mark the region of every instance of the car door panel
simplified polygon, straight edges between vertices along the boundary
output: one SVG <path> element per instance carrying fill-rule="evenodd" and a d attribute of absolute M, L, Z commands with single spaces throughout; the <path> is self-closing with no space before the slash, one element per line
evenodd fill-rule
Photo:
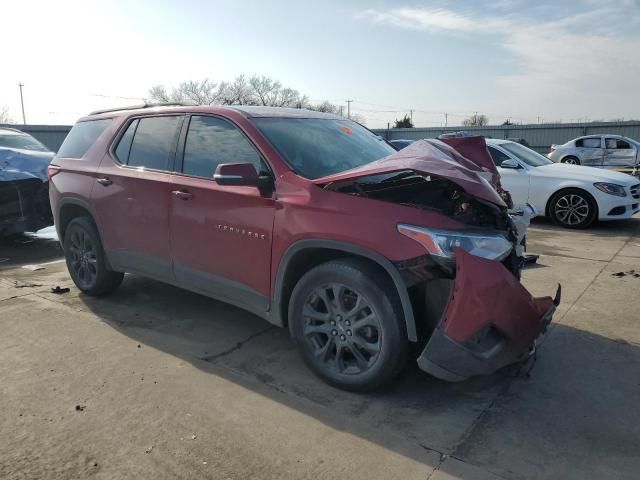
<path fill-rule="evenodd" d="M 166 141 L 167 149 L 158 151 L 154 138 L 149 138 L 147 143 L 155 144 L 155 150 L 145 152 L 151 156 L 160 155 L 166 171 L 146 169 L 143 165 L 137 166 L 127 165 L 130 150 L 126 150 L 126 158 L 120 160 L 114 150 L 105 155 L 98 170 L 98 183 L 92 191 L 92 197 L 99 223 L 103 226 L 103 241 L 107 257 L 112 267 L 117 270 L 141 273 L 165 281 L 173 281 L 169 246 L 168 242 L 170 195 L 172 187 L 172 175 L 169 171 L 175 154 L 175 143 L 181 117 L 173 116 L 162 135 L 171 137 Z M 130 128 L 136 130 L 135 120 L 127 125 L 127 129 L 118 143 L 119 148 Z M 156 117 L 148 117 L 139 121 L 146 121 Z M 135 140 L 132 134 L 128 141 Z M 141 129 L 140 138 L 145 134 Z"/>
<path fill-rule="evenodd" d="M 636 163 L 636 157 L 637 153 L 634 145 L 629 142 L 615 138 L 605 138 L 605 144 L 606 148 L 605 155 L 605 166 L 612 167 L 633 167 Z"/>
<path fill-rule="evenodd" d="M 186 173 L 173 175 L 173 191 L 182 193 L 171 195 L 170 222 L 170 244 L 175 278 L 179 285 L 244 307 L 257 313 L 264 313 L 269 307 L 272 234 L 275 202 L 271 196 L 263 196 L 255 186 L 222 186 L 212 179 L 217 164 L 248 161 L 252 163 L 261 161 L 257 152 L 239 129 L 227 121 L 216 117 L 192 116 L 181 154 L 181 169 Z"/>
<path fill-rule="evenodd" d="M 588 138 L 582 139 L 582 146 L 577 146 L 576 152 L 581 164 L 587 166 L 599 167 L 602 166 L 605 151 L 602 147 L 602 138 L 598 137 L 590 137 Z"/>

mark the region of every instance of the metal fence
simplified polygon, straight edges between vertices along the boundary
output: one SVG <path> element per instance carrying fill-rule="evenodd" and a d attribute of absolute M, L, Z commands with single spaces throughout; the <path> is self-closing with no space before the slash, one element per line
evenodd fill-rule
<path fill-rule="evenodd" d="M 533 149 L 541 153 L 548 153 L 551 144 L 563 144 L 570 140 L 581 136 L 595 134 L 616 134 L 640 140 L 640 121 L 630 121 L 626 122 L 606 122 L 518 125 L 475 127 L 450 127 L 383 129 L 372 130 L 388 140 L 401 139 L 416 140 L 426 138 L 435 138 L 440 134 L 464 130 L 473 135 L 480 135 L 498 139 L 519 138 L 525 139 Z"/>
<path fill-rule="evenodd" d="M 45 145 L 53 152 L 57 152 L 60 146 L 66 137 L 72 126 L 56 125 L 33 125 L 11 124 L 1 124 L 0 128 L 14 128 L 25 132 L 31 135 Z"/>
<path fill-rule="evenodd" d="M 617 134 L 640 140 L 640 121 L 620 122 L 576 123 L 519 125 L 474 127 L 441 127 L 419 128 L 385 129 L 372 129 L 378 134 L 389 140 L 398 139 L 406 139 L 415 140 L 425 138 L 434 138 L 441 134 L 464 130 L 471 134 L 503 139 L 512 138 L 521 138 L 526 140 L 532 148 L 542 153 L 547 153 L 552 144 L 563 144 L 570 140 L 580 136 L 594 134 Z M 72 126 L 56 125 L 13 125 L 0 125 L 0 128 L 5 127 L 15 128 L 30 134 L 40 141 L 56 153 Z"/>

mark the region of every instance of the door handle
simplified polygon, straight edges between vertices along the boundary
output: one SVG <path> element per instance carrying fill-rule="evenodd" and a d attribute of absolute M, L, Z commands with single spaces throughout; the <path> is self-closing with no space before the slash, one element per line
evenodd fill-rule
<path fill-rule="evenodd" d="M 98 177 L 96 181 L 100 184 L 106 187 L 107 186 L 111 185 L 113 182 L 107 177 Z"/>
<path fill-rule="evenodd" d="M 181 190 L 175 190 L 171 192 L 173 195 L 182 200 L 188 200 L 192 198 L 193 198 L 193 194 L 187 191 Z"/>

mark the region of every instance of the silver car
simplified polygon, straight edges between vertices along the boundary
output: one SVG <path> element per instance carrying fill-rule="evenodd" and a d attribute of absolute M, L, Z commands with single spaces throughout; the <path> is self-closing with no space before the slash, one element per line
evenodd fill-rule
<path fill-rule="evenodd" d="M 555 162 L 604 168 L 637 170 L 639 158 L 640 142 L 629 138 L 617 135 L 588 135 L 570 141 L 562 145 L 552 145 L 548 158 Z"/>

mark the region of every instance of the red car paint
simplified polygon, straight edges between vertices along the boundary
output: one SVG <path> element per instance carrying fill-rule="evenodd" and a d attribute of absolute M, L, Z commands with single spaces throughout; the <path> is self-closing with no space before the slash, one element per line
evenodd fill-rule
<path fill-rule="evenodd" d="M 435 175 L 452 181 L 460 186 L 469 194 L 502 207 L 506 206 L 503 200 L 485 179 L 479 174 L 484 170 L 476 164 L 464 158 L 460 161 L 449 156 L 431 144 L 425 141 L 418 141 L 389 156 L 358 168 L 314 180 L 315 184 L 321 185 L 333 182 L 398 171 L 408 170 Z"/>
<path fill-rule="evenodd" d="M 390 156 L 353 170 L 310 181 L 296 174 L 252 122 L 252 117 L 315 117 L 323 115 L 302 110 L 276 109 L 255 110 L 250 114 L 232 107 L 168 107 L 101 113 L 80 120 L 111 119 L 109 125 L 81 159 L 56 157 L 53 162 L 59 171 L 51 179 L 50 196 L 58 234 L 63 240 L 65 226 L 74 215 L 91 215 L 97 225 L 108 260 L 115 269 L 139 273 L 233 303 L 255 313 L 277 325 L 286 325 L 287 299 L 293 285 L 287 284 L 291 266 L 301 258 L 320 257 L 327 251 L 366 257 L 386 270 L 398 291 L 410 341 L 426 341 L 418 335 L 423 318 L 417 318 L 398 265 L 426 256 L 423 246 L 396 231 L 399 223 L 449 230 L 466 230 L 468 225 L 435 211 L 342 194 L 319 185 L 400 170 L 410 170 L 451 180 L 475 197 L 504 209 L 506 204 L 481 174 L 485 169 L 461 154 L 455 159 L 432 145 L 422 141 Z M 212 179 L 184 175 L 172 167 L 171 171 L 153 171 L 122 166 L 113 155 L 113 146 L 131 118 L 158 115 L 180 115 L 187 119 L 191 114 L 216 116 L 228 120 L 249 139 L 273 172 L 273 193 L 265 196 L 253 186 L 222 186 Z M 456 292 L 446 311 L 445 334 L 463 351 L 465 339 L 490 323 L 506 334 L 506 348 L 512 361 L 523 355 L 540 332 L 535 325 L 550 299 L 533 299 L 504 265 L 463 254 L 457 256 Z M 428 371 L 445 379 L 439 372 L 465 354 L 455 353 Z M 419 361 L 421 366 L 430 355 L 428 344 Z M 470 154 L 463 141 L 456 148 Z M 475 356 L 475 361 L 485 366 L 485 357 Z"/>

